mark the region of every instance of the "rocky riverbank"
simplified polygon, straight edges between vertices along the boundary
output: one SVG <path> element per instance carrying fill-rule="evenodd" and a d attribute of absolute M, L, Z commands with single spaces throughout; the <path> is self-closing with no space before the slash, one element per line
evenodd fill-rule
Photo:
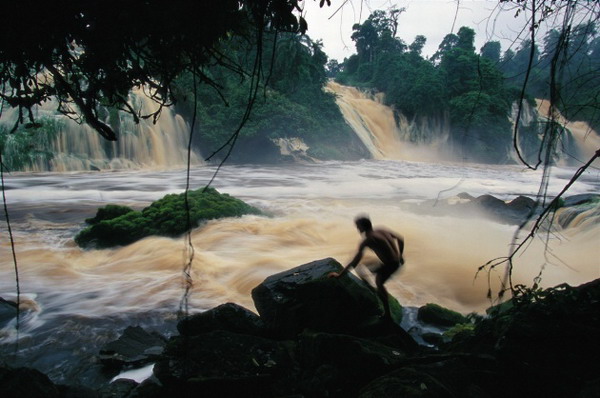
<path fill-rule="evenodd" d="M 0 367 L 0 396 L 5 397 L 176 397 L 199 396 L 214 397 L 489 397 L 523 396 L 528 397 L 594 397 L 600 394 L 600 379 L 593 365 L 600 353 L 600 279 L 578 287 L 560 286 L 547 290 L 519 288 L 516 296 L 506 304 L 492 309 L 486 317 L 461 315 L 432 304 L 420 308 L 417 314 L 420 323 L 438 326 L 441 333 L 424 333 L 425 329 L 405 331 L 400 325 L 409 312 L 392 298 L 394 322 L 380 321 L 381 305 L 372 288 L 350 274 L 338 279 L 326 278 L 329 272 L 341 270 L 341 265 L 332 259 L 322 259 L 269 277 L 251 292 L 258 314 L 233 303 L 228 303 L 181 320 L 178 325 L 179 335 L 166 339 L 135 327 L 128 328 L 119 339 L 106 345 L 97 356 L 107 371 L 115 374 L 132 367 L 154 364 L 152 376 L 140 383 L 124 378 L 98 389 L 57 385 L 35 369 Z M 6 318 L 12 310 L 7 307 Z"/>

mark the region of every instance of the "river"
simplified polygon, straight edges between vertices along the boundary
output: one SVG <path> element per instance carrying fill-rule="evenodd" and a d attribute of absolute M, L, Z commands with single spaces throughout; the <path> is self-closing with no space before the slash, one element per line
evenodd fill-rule
<path fill-rule="evenodd" d="M 488 274 L 475 275 L 478 267 L 491 259 L 507 254 L 515 227 L 490 221 L 483 217 L 431 216 L 410 212 L 410 205 L 439 197 L 448 198 L 465 191 L 474 196 L 489 194 L 508 200 L 520 194 L 536 195 L 542 172 L 520 167 L 380 160 L 269 166 L 224 166 L 213 185 L 221 192 L 230 194 L 266 211 L 269 215 L 211 221 L 192 232 L 195 254 L 192 271 L 194 285 L 190 299 L 190 313 L 232 301 L 253 309 L 250 291 L 268 275 L 327 256 L 346 264 L 353 256 L 360 238 L 352 222 L 357 213 L 369 213 L 375 226 L 384 225 L 404 235 L 406 266 L 387 283 L 390 291 L 404 306 L 418 306 L 432 301 L 464 313 L 482 312 L 492 303 L 486 298 Z M 185 186 L 185 170 L 166 171 L 132 171 L 20 174 L 5 175 L 6 193 L 17 256 L 21 294 L 27 308 L 33 309 L 23 318 L 19 339 L 21 352 L 15 362 L 38 368 L 48 373 L 55 381 L 74 380 L 92 384 L 98 381 L 95 355 L 102 344 L 116 338 L 127 325 L 140 325 L 167 335 L 172 334 L 183 292 L 182 269 L 186 260 L 185 239 L 150 237 L 123 248 L 100 250 L 81 250 L 72 239 L 98 207 L 112 202 L 140 209 L 168 193 L 182 192 Z M 549 241 L 537 240 L 516 260 L 514 282 L 530 284 L 543 266 L 543 286 L 552 286 L 564 282 L 578 284 L 600 277 L 599 224 L 575 226 L 549 235 Z M 0 297 L 15 300 L 16 281 L 5 221 L 1 224 Z M 591 168 L 569 191 L 568 195 L 600 191 L 600 171 Z M 554 168 L 548 194 L 556 194 L 565 185 L 575 169 Z M 203 165 L 191 170 L 191 187 L 205 186 L 216 168 Z M 15 344 L 14 324 L 0 333 L 2 355 L 9 355 Z M 495 292 L 504 270 L 500 269 L 490 277 Z"/>

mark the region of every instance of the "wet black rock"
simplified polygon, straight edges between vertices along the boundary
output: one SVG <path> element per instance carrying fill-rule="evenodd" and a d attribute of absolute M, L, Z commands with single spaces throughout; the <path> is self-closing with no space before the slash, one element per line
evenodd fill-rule
<path fill-rule="evenodd" d="M 258 336 L 262 336 L 266 333 L 264 324 L 261 318 L 253 312 L 241 306 L 234 303 L 226 303 L 204 312 L 187 317 L 180 321 L 177 326 L 179 333 L 183 336 L 194 336 L 217 330 L 223 330 L 232 332 Z"/>
<path fill-rule="evenodd" d="M 10 321 L 16 317 L 17 313 L 17 303 L 4 299 L 0 297 L 0 328 L 5 327 Z"/>
<path fill-rule="evenodd" d="M 256 336 L 246 335 L 221 330 L 194 336 L 177 336 L 170 340 L 161 359 L 155 364 L 154 373 L 164 387 L 171 390 L 192 391 L 203 391 L 204 396 L 270 396 L 269 392 L 279 383 L 285 383 L 286 375 L 293 372 L 294 367 L 288 344 Z"/>
<path fill-rule="evenodd" d="M 450 198 L 446 200 L 428 200 L 415 207 L 415 211 L 425 212 L 430 215 L 439 215 L 452 214 L 464 216 L 478 217 L 484 215 L 493 220 L 501 223 L 518 225 L 525 221 L 528 216 L 535 213 L 535 201 L 531 198 L 521 195 L 510 201 L 506 202 L 491 195 L 483 195 L 476 197 L 464 192 L 459 194 L 454 198 Z"/>
<path fill-rule="evenodd" d="M 106 367 L 117 371 L 124 367 L 138 366 L 150 363 L 154 360 L 161 354 L 167 341 L 161 336 L 157 334 L 147 332 L 139 326 L 131 327 L 126 328 L 121 336 L 116 340 L 104 345 L 99 354 L 99 358 Z"/>
<path fill-rule="evenodd" d="M 33 397 L 56 398 L 60 397 L 60 390 L 47 376 L 37 370 L 23 367 L 19 368 L 8 368 L 0 367 L 0 395 L 3 398 L 16 398 Z"/>
<path fill-rule="evenodd" d="M 342 266 L 334 259 L 328 258 L 302 265 L 269 277 L 252 291 L 252 297 L 259 314 L 270 330 L 281 337 L 293 337 L 306 329 L 317 331 L 352 333 L 358 326 L 369 322 L 383 313 L 383 307 L 373 288 L 366 283 L 349 273 L 339 278 L 327 278 L 330 272 L 341 272 Z M 400 322 L 402 315 L 402 309 L 396 299 L 390 296 L 390 304 L 395 321 Z"/>

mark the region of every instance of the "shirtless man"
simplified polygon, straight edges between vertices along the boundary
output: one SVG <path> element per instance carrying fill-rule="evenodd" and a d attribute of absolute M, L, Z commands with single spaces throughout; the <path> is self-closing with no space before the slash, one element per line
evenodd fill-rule
<path fill-rule="evenodd" d="M 364 239 L 360 244 L 356 255 L 341 273 L 332 272 L 328 275 L 331 277 L 340 277 L 358 265 L 363 256 L 365 248 L 371 249 L 381 261 L 382 265 L 373 272 L 376 274 L 376 282 L 377 292 L 384 306 L 384 313 L 383 318 L 387 320 L 391 320 L 391 315 L 387 292 L 383 284 L 405 263 L 403 257 L 404 241 L 402 237 L 390 231 L 382 229 L 373 229 L 372 224 L 369 218 L 365 216 L 361 216 L 355 219 L 355 223 L 359 232 L 364 235 Z"/>

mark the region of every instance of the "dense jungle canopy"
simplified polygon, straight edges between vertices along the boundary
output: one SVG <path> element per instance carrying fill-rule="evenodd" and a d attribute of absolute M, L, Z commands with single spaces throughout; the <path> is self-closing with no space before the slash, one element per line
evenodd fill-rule
<path fill-rule="evenodd" d="M 135 87 L 146 87 L 149 96 L 163 106 L 174 102 L 173 85 L 175 78 L 185 71 L 193 73 L 200 81 L 218 89 L 217 82 L 203 70 L 210 65 L 223 65 L 242 74 L 247 73 L 222 50 L 222 43 L 233 37 L 241 37 L 260 45 L 264 31 L 286 31 L 303 33 L 306 29 L 306 21 L 295 13 L 298 9 L 298 0 L 282 0 L 168 1 L 140 0 L 126 1 L 81 1 L 63 0 L 40 2 L 27 1 L 7 2 L 3 8 L 3 13 L 14 17 L 7 18 L 0 29 L 0 79 L 3 100 L 10 106 L 19 108 L 19 124 L 36 122 L 32 107 L 54 97 L 58 99 L 61 112 L 89 124 L 108 140 L 117 140 L 117 133 L 100 119 L 99 106 L 111 106 L 136 114 L 127 101 L 128 93 Z M 137 115 L 137 117 L 159 117 L 160 109 L 152 115 Z"/>
<path fill-rule="evenodd" d="M 321 89 L 329 76 L 341 82 L 385 93 L 386 102 L 412 121 L 425 117 L 447 118 L 452 125 L 449 143 L 464 146 L 465 151 L 474 154 L 471 160 L 496 163 L 510 161 L 511 146 L 527 148 L 521 160 L 534 164 L 542 162 L 542 146 L 550 144 L 552 153 L 558 143 L 533 129 L 512 132 L 510 117 L 513 104 L 540 98 L 549 99 L 568 119 L 588 121 L 593 128 L 599 128 L 597 112 L 600 51 L 597 27 L 598 7 L 591 2 L 501 1 L 499 5 L 512 4 L 505 12 L 529 12 L 530 18 L 518 42 L 503 51 L 499 42 L 490 40 L 479 50 L 474 47 L 475 30 L 466 26 L 448 34 L 432 57 L 421 55 L 427 37 L 397 38 L 397 28 L 406 14 L 404 9 L 377 10 L 352 29 L 357 53 L 341 62 L 329 60 L 320 43 L 304 35 L 309 27 L 302 16 L 302 7 L 308 0 L 246 0 L 211 2 L 107 1 L 103 2 L 62 0 L 39 3 L 30 1 L 10 2 L 4 6 L 5 15 L 26 16 L 8 19 L 0 29 L 0 80 L 3 104 L 18 109 L 18 118 L 5 134 L 53 123 L 38 119 L 34 107 L 52 100 L 57 102 L 58 111 L 79 122 L 90 125 L 107 140 L 118 140 L 120 126 L 113 113 L 115 109 L 131 114 L 135 120 L 159 118 L 164 106 L 175 105 L 192 120 L 200 119 L 203 136 L 193 138 L 210 157 L 227 158 L 222 152 L 238 140 L 240 125 L 244 125 L 245 150 L 238 154 L 238 161 L 267 139 L 297 135 L 310 144 L 327 139 L 327 145 L 311 145 L 316 158 L 348 158 L 362 155 L 355 147 L 343 152 L 353 134 L 345 124 L 331 96 Z M 132 106 L 128 95 L 136 88 L 141 89 L 160 106 L 146 115 Z M 40 139 L 25 136 L 15 152 L 24 153 Z M 538 32 L 544 24 L 551 27 L 540 41 Z M 10 164 L 14 169 L 27 160 L 27 155 Z M 348 2 L 335 3 L 325 12 L 332 12 Z M 415 142 L 429 138 L 414 136 Z M 318 1 L 323 8 L 331 2 Z"/>
<path fill-rule="evenodd" d="M 600 80 L 600 41 L 597 23 L 592 9 L 588 19 L 577 19 L 571 9 L 562 9 L 562 5 L 551 2 L 540 18 L 560 19 L 564 24 L 548 30 L 543 36 L 542 44 L 535 42 L 529 37 L 502 52 L 501 42 L 488 40 L 478 51 L 475 47 L 475 30 L 469 27 L 460 27 L 457 32 L 447 34 L 440 44 L 437 52 L 430 57 L 422 56 L 422 49 L 428 39 L 420 34 L 410 43 L 395 35 L 405 9 L 376 10 L 361 24 L 354 24 L 352 37 L 357 52 L 340 64 L 332 61 L 328 66 L 340 82 L 385 93 L 385 102 L 410 119 L 448 117 L 451 126 L 449 143 L 461 144 L 473 160 L 496 163 L 508 161 L 513 143 L 513 131 L 510 119 L 513 105 L 521 100 L 534 105 L 534 99 L 549 99 L 569 119 L 587 121 L 596 131 L 600 125 L 600 119 L 597 111 Z M 519 147 L 538 148 L 542 146 L 541 134 L 530 126 L 529 130 L 521 129 Z M 530 28 L 534 34 L 541 22 L 534 19 Z M 535 163 L 536 150 L 527 159 Z M 536 3 L 519 2 L 526 8 Z M 413 141 L 424 139 L 414 135 Z M 563 150 L 568 148 L 563 141 Z"/>

